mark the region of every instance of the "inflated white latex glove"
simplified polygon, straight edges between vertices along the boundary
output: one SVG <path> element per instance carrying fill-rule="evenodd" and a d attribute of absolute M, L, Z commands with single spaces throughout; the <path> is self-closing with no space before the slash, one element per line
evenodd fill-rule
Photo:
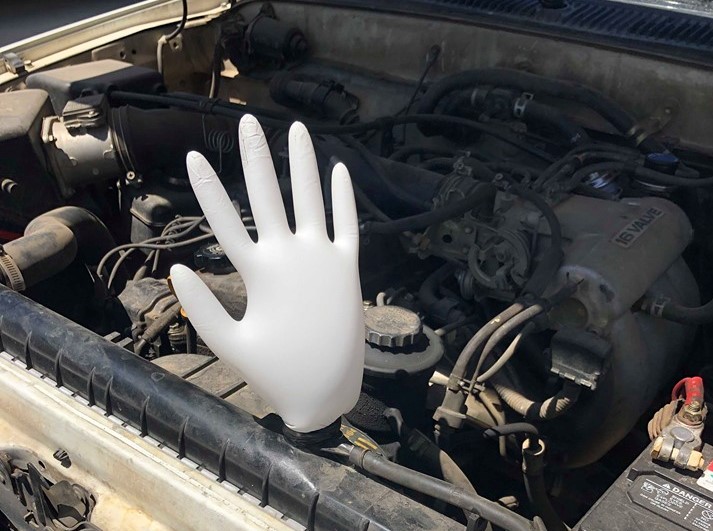
<path fill-rule="evenodd" d="M 178 298 L 199 335 L 217 356 L 240 371 L 251 388 L 270 404 L 292 431 L 310 432 L 327 426 L 354 406 L 359 396 L 364 360 L 364 322 L 358 267 L 358 221 L 350 177 L 345 165 L 337 164 L 332 173 L 332 198 L 334 241 L 328 238 L 319 174 L 314 151 L 307 129 L 300 123 L 293 124 L 289 132 L 289 152 L 296 230 L 294 235 L 288 225 L 268 145 L 261 127 L 254 117 L 247 115 L 240 121 L 239 132 L 241 156 L 252 212 L 258 233 L 258 244 L 252 241 L 232 203 L 211 166 L 201 154 L 192 151 L 187 157 L 187 169 L 194 192 L 221 246 L 244 280 L 247 291 L 247 309 L 242 321 L 233 320 L 197 275 L 185 266 L 176 265 L 171 268 L 172 282 Z"/>

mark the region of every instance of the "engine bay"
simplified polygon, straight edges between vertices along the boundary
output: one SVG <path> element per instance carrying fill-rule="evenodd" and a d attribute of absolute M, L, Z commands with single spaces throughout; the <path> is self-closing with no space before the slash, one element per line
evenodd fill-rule
<path fill-rule="evenodd" d="M 291 228 L 295 225 L 288 159 L 288 127 L 298 119 L 312 134 L 330 231 L 330 174 L 339 161 L 350 170 L 359 214 L 359 267 L 365 319 L 365 363 L 360 399 L 339 425 L 344 438 L 386 460 L 465 488 L 549 529 L 573 527 L 651 442 L 655 459 L 690 475 L 706 468 L 704 383 L 710 371 L 712 219 L 713 122 L 706 111 L 713 75 L 696 63 L 437 18 L 298 2 L 244 2 L 218 16 L 192 21 L 174 35 L 158 29 L 139 33 L 7 83 L 0 94 L 0 269 L 3 285 L 110 341 L 138 360 L 158 366 L 254 417 L 256 423 L 280 434 L 279 418 L 236 370 L 216 357 L 196 332 L 174 293 L 168 269 L 177 262 L 193 269 L 235 320 L 243 317 L 250 298 L 241 276 L 216 240 L 187 179 L 185 154 L 197 150 L 210 161 L 249 234 L 257 238 L 241 163 L 237 124 L 246 113 L 256 116 L 265 131 Z M 403 484 L 392 487 L 457 524 L 485 530 L 488 518 Z M 349 462 L 390 483 L 386 477 L 350 455 Z M 333 524 L 298 520 L 306 528 L 329 528 Z M 320 349 L 320 332 L 315 330 L 313 349 Z"/>

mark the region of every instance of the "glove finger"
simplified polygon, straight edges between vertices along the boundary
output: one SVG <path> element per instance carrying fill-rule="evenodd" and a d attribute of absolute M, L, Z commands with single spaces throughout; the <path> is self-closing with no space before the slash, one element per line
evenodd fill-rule
<path fill-rule="evenodd" d="M 334 168 L 332 172 L 332 201 L 334 232 L 334 240 L 335 244 L 348 248 L 354 252 L 358 251 L 359 232 L 357 211 L 351 179 L 347 168 L 342 163 L 338 163 Z"/>
<path fill-rule="evenodd" d="M 263 131 L 256 118 L 250 115 L 246 115 L 240 120 L 239 131 L 239 138 L 242 163 L 252 212 L 258 232 L 258 241 L 277 237 L 283 237 L 291 234 L 287 222 L 285 212 L 269 147 Z"/>
<path fill-rule="evenodd" d="M 193 151 L 187 154 L 186 163 L 191 184 L 200 205 L 216 237 L 229 259 L 238 270 L 245 270 L 247 251 L 253 244 L 236 209 L 215 172 L 208 161 L 198 152 Z"/>
<path fill-rule="evenodd" d="M 289 133 L 289 155 L 293 200 L 297 234 L 307 234 L 326 237 L 326 224 L 319 172 L 312 142 L 307 129 L 301 122 L 295 122 L 291 127 Z"/>
<path fill-rule="evenodd" d="M 235 345 L 239 323 L 230 317 L 224 308 L 207 286 L 193 271 L 182 265 L 178 264 L 171 267 L 171 281 L 176 294 L 198 334 L 212 351 L 217 355 L 222 356 L 226 353 L 238 352 Z"/>

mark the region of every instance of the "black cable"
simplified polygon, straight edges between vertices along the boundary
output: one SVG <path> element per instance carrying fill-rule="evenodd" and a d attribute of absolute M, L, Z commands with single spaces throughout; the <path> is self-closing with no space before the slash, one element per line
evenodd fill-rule
<path fill-rule="evenodd" d="M 424 83 L 426 77 L 440 55 L 441 51 L 441 47 L 436 44 L 429 48 L 426 59 L 426 64 L 422 73 L 418 80 L 417 84 L 405 108 L 404 113 L 408 113 L 416 98 Z"/>
<path fill-rule="evenodd" d="M 381 234 L 396 234 L 408 231 L 420 230 L 461 216 L 479 206 L 494 201 L 496 191 L 492 184 L 482 183 L 475 188 L 473 192 L 464 198 L 431 211 L 390 221 L 374 222 L 366 222 L 363 227 L 363 232 Z"/>
<path fill-rule="evenodd" d="M 441 52 L 441 47 L 435 43 L 429 49 L 427 53 L 425 66 L 410 97 L 407 104 L 403 110 L 403 114 L 408 114 L 425 81 L 425 79 L 431 69 L 436 62 Z M 406 142 L 406 126 L 404 123 L 402 134 L 404 143 Z"/>
<path fill-rule="evenodd" d="M 182 32 L 185 27 L 187 21 L 188 11 L 187 0 L 182 0 L 182 17 L 179 23 L 175 29 L 169 34 L 164 36 L 165 41 L 169 42 L 176 37 Z"/>
<path fill-rule="evenodd" d="M 360 142 L 350 136 L 344 136 L 340 139 L 350 147 L 359 153 L 362 158 L 373 171 L 375 175 L 392 196 L 405 204 L 418 209 L 422 211 L 428 209 L 430 205 L 429 203 L 394 184 L 388 176 L 381 165 L 380 161 Z"/>
<path fill-rule="evenodd" d="M 352 185 L 357 203 L 373 216 L 383 222 L 390 222 L 391 218 L 380 209 L 356 183 L 352 182 Z"/>

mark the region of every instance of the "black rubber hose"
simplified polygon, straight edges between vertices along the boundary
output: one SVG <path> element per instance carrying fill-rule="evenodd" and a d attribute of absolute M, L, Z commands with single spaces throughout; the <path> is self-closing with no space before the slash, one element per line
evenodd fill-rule
<path fill-rule="evenodd" d="M 32 220 L 27 226 L 22 237 L 4 245 L 4 250 L 16 264 L 22 274 L 26 288 L 30 287 L 55 275 L 65 269 L 78 257 L 87 265 L 96 266 L 106 252 L 115 247 L 114 239 L 102 221 L 88 210 L 73 206 L 66 206 L 52 210 Z"/>
<path fill-rule="evenodd" d="M 375 222 L 366 222 L 363 227 L 364 233 L 391 234 L 396 234 L 408 231 L 417 231 L 442 222 L 459 217 L 479 206 L 494 200 L 497 189 L 492 185 L 483 183 L 478 185 L 471 194 L 464 198 L 431 211 L 391 221 Z"/>
<path fill-rule="evenodd" d="M 384 457 L 372 451 L 365 450 L 354 446 L 349 455 L 349 461 L 356 466 L 374 475 L 392 482 L 404 487 L 427 495 L 478 515 L 495 525 L 509 531 L 531 531 L 542 528 L 538 523 L 529 520 L 498 504 L 446 482 L 389 461 Z"/>
<path fill-rule="evenodd" d="M 495 127 L 464 118 L 453 116 L 426 114 L 415 114 L 400 116 L 379 118 L 370 122 L 342 125 L 327 125 L 323 123 L 304 121 L 311 134 L 353 135 L 376 130 L 386 130 L 402 124 L 428 124 L 452 126 L 461 126 L 467 129 L 498 138 L 532 155 L 549 162 L 553 162 L 557 159 L 548 153 L 521 140 L 511 133 Z M 111 91 L 108 96 L 115 102 L 136 103 L 148 103 L 156 105 L 173 106 L 191 110 L 206 114 L 213 114 L 238 119 L 246 114 L 251 113 L 259 117 L 262 125 L 282 129 L 288 128 L 292 121 L 292 117 L 278 118 L 271 117 L 275 112 L 248 106 L 201 97 L 191 97 L 144 94 L 121 91 Z"/>
<path fill-rule="evenodd" d="M 441 283 L 450 277 L 456 268 L 456 264 L 447 263 L 433 272 L 424 280 L 418 291 L 418 298 L 425 312 L 430 314 L 442 299 L 438 294 L 438 289 Z M 465 317 L 464 313 L 456 308 L 450 308 L 444 319 L 445 323 L 461 322 Z"/>
<path fill-rule="evenodd" d="M 533 508 L 542 519 L 548 531 L 569 531 L 557 512 L 552 505 L 550 499 L 544 479 L 545 455 L 545 443 L 533 437 L 523 444 L 522 451 L 523 460 L 522 464 L 523 478 L 528 498 Z"/>
<path fill-rule="evenodd" d="M 389 178 L 379 160 L 360 142 L 349 136 L 344 136 L 340 138 L 346 145 L 358 152 L 377 177 L 381 183 L 392 196 L 405 204 L 422 211 L 428 207 L 427 202 L 421 198 L 412 194 L 407 190 L 402 188 L 397 185 Z"/>
<path fill-rule="evenodd" d="M 693 326 L 709 324 L 713 322 L 713 299 L 700 307 L 686 307 L 676 303 L 666 298 L 644 297 L 637 304 L 638 309 L 645 312 L 660 318 L 670 321 Z"/>
<path fill-rule="evenodd" d="M 477 496 L 477 491 L 468 478 L 452 457 L 442 449 L 432 440 L 427 437 L 419 430 L 409 428 L 404 422 L 401 412 L 395 408 L 386 408 L 383 414 L 395 428 L 403 448 L 411 452 L 418 461 L 427 465 L 426 470 L 432 470 L 446 481 Z M 470 512 L 464 511 L 466 519 L 473 516 Z"/>
<path fill-rule="evenodd" d="M 204 154 L 215 168 L 227 173 L 239 165 L 239 154 L 236 123 L 233 119 L 171 109 L 141 109 L 131 106 L 123 106 L 111 110 L 111 125 L 117 151 L 123 167 L 128 171 L 133 171 L 140 175 L 145 175 L 158 170 L 172 176 L 186 177 L 185 155 L 191 151 L 198 151 Z"/>
<path fill-rule="evenodd" d="M 527 124 L 536 126 L 545 125 L 558 132 L 561 136 L 572 148 L 590 142 L 589 137 L 583 128 L 574 122 L 554 107 L 534 101 L 529 101 L 525 106 L 522 115 L 522 120 Z"/>
<path fill-rule="evenodd" d="M 464 159 L 464 164 L 472 170 L 475 178 L 481 180 L 488 181 L 492 181 L 495 177 L 498 171 L 507 167 L 506 171 L 512 171 L 514 167 L 506 163 L 499 166 L 497 165 L 489 165 L 484 162 L 473 157 L 468 157 Z"/>
<path fill-rule="evenodd" d="M 418 114 L 432 114 L 443 97 L 455 91 L 483 85 L 514 88 L 520 90 L 576 102 L 594 110 L 609 122 L 624 136 L 628 138 L 635 136 L 637 125 L 636 120 L 623 108 L 597 91 L 585 86 L 570 82 L 553 79 L 525 72 L 509 69 L 494 68 L 467 71 L 448 76 L 432 84 L 420 100 L 417 109 Z M 660 152 L 666 150 L 659 142 L 647 137 L 639 145 L 644 152 Z M 437 134 L 436 130 L 427 124 L 418 126 L 425 135 Z"/>
<path fill-rule="evenodd" d="M 570 181 L 571 186 L 579 184 L 589 175 L 596 172 L 604 172 L 613 171 L 625 173 L 641 180 L 663 185 L 687 187 L 704 187 L 713 185 L 713 177 L 699 178 L 699 173 L 695 170 L 685 167 L 679 167 L 674 175 L 671 175 L 647 168 L 634 161 L 614 161 L 610 162 L 604 162 L 588 165 L 578 170 L 572 177 Z"/>

